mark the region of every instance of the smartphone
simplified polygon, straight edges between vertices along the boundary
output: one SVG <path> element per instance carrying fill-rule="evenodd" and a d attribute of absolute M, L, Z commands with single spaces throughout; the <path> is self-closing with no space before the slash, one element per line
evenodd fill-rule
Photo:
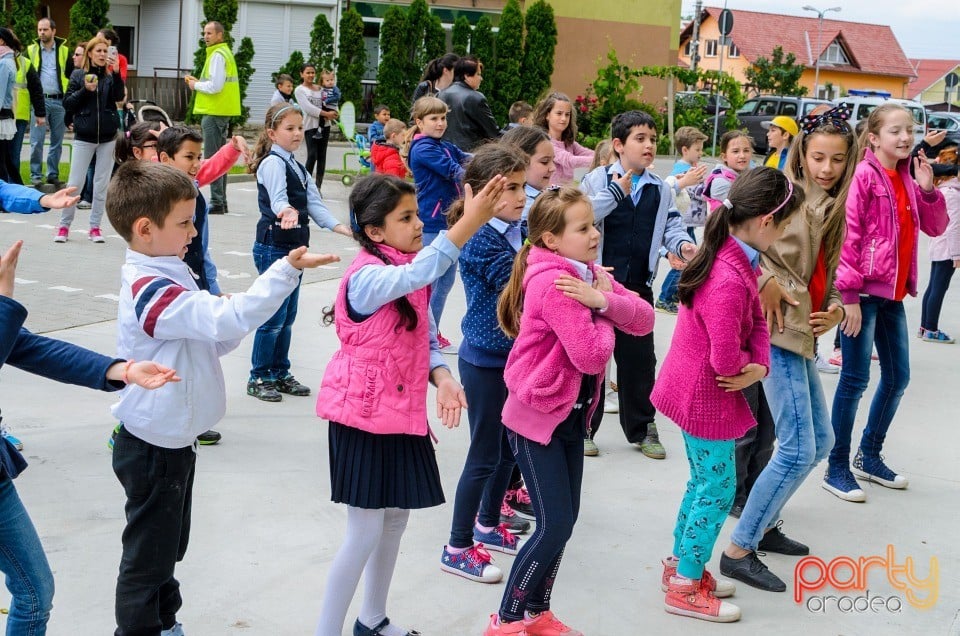
<path fill-rule="evenodd" d="M 118 50 L 116 46 L 108 46 L 108 51 L 107 49 L 108 57 L 108 58 L 112 59 L 116 59 L 117 58 Z"/>

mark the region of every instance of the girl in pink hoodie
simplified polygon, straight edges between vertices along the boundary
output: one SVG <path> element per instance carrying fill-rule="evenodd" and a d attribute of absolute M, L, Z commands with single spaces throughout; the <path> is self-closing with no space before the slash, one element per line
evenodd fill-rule
<path fill-rule="evenodd" d="M 554 182 L 560 184 L 568 184 L 574 180 L 574 171 L 578 168 L 588 168 L 592 164 L 595 154 L 593 150 L 584 147 L 576 142 L 577 132 L 576 115 L 573 104 L 568 96 L 562 93 L 553 92 L 539 102 L 533 115 L 534 124 L 547 131 L 554 147 L 554 159 L 556 167 Z"/>
<path fill-rule="evenodd" d="M 594 225 L 593 210 L 588 198 L 576 188 L 549 189 L 539 196 L 528 217 L 528 240 L 516 257 L 510 279 L 499 300 L 498 315 L 504 333 L 516 339 L 507 359 L 504 378 L 509 393 L 501 417 L 528 490 L 538 523 L 535 533 L 524 543 L 514 562 L 498 614 L 492 614 L 484 636 L 507 634 L 534 636 L 548 634 L 583 635 L 560 622 L 550 611 L 550 596 L 566 543 L 578 516 L 583 467 L 583 440 L 592 414 L 602 396 L 602 372 L 614 349 L 614 327 L 636 336 L 652 332 L 654 316 L 652 308 L 595 265 L 600 236 Z"/>

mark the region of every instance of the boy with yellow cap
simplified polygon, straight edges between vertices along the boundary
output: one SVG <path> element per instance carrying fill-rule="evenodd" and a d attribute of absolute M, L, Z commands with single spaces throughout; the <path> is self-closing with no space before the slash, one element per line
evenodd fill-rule
<path fill-rule="evenodd" d="M 770 152 L 764 164 L 768 167 L 772 167 L 782 171 L 784 169 L 790 144 L 799 131 L 798 126 L 795 120 L 786 116 L 777 116 L 770 121 L 762 122 L 761 126 L 767 130 L 767 139 Z"/>

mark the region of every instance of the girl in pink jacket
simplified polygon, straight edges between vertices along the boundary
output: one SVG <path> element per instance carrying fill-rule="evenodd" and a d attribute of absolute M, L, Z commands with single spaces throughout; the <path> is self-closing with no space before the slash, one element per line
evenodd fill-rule
<path fill-rule="evenodd" d="M 602 373 L 614 347 L 614 327 L 631 334 L 644 335 L 653 330 L 653 308 L 613 280 L 603 269 L 594 266 L 600 238 L 589 199 L 576 188 L 549 189 L 539 196 L 528 217 L 528 242 L 517 255 L 510 279 L 499 300 L 498 315 L 504 333 L 516 339 L 508 357 L 504 377 L 509 393 L 501 416 L 510 444 L 528 488 L 537 521 L 536 531 L 522 546 L 513 565 L 498 614 L 492 614 L 484 636 L 506 634 L 583 636 L 558 620 L 550 610 L 550 596 L 564 549 L 578 516 L 583 467 L 583 441 L 592 414 L 602 396 Z"/>
<path fill-rule="evenodd" d="M 669 613 L 716 622 L 732 622 L 741 618 L 738 606 L 718 599 L 735 593 L 732 583 L 716 580 L 705 568 L 736 493 L 735 440 L 757 424 L 742 391 L 767 375 L 770 362 L 770 339 L 760 305 L 757 282 L 760 256 L 782 233 L 788 219 L 803 201 L 803 193 L 776 169 L 763 167 L 741 174 L 718 209 L 707 217 L 703 245 L 682 273 L 677 294 L 681 303 L 674 337 L 651 396 L 654 406 L 681 426 L 691 475 L 675 523 L 673 552 L 663 563 L 662 585 L 666 590 L 665 610 Z"/>
<path fill-rule="evenodd" d="M 595 156 L 594 151 L 584 147 L 576 142 L 577 131 L 576 116 L 573 104 L 568 96 L 562 93 L 553 92 L 539 102 L 533 116 L 534 125 L 538 126 L 547 131 L 554 147 L 554 158 L 556 169 L 553 179 L 556 184 L 568 184 L 574 180 L 574 170 L 578 168 L 588 168 L 592 163 Z"/>
<path fill-rule="evenodd" d="M 887 433 L 910 378 L 908 335 L 903 299 L 917 294 L 917 251 L 919 230 L 933 237 L 943 234 L 948 221 L 943 194 L 934 187 L 932 169 L 922 155 L 914 160 L 915 179 L 909 174 L 914 123 L 910 112 L 898 105 L 886 102 L 870 113 L 861 141 L 863 157 L 856 169 L 846 201 L 846 237 L 840 254 L 835 285 L 844 303 L 845 317 L 840 326 L 843 364 L 833 402 L 831 418 L 836 440 L 829 457 L 829 474 L 853 484 L 853 476 L 894 489 L 906 489 L 908 479 L 887 466 L 880 455 Z M 851 436 L 861 397 L 869 382 L 871 354 L 875 344 L 880 360 L 880 377 L 857 453 L 850 464 Z M 863 501 L 863 497 L 850 498 L 846 492 L 830 491 L 846 501 Z"/>
<path fill-rule="evenodd" d="M 952 344 L 956 341 L 939 328 L 939 317 L 945 295 L 956 268 L 960 267 L 960 179 L 955 176 L 937 178 L 939 190 L 944 195 L 949 221 L 946 231 L 942 235 L 931 240 L 929 244 L 929 256 L 931 263 L 930 279 L 922 300 L 921 326 L 917 336 L 924 342 Z M 957 146 L 941 150 L 938 156 L 938 163 L 956 165 L 958 156 Z"/>

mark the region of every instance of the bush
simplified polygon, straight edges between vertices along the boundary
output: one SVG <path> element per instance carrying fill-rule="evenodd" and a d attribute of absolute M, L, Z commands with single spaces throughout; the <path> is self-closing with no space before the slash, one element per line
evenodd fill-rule
<path fill-rule="evenodd" d="M 362 16 L 353 7 L 342 13 L 340 25 L 339 50 L 340 56 L 336 59 L 338 83 L 344 102 L 349 101 L 359 105 L 362 101 L 363 93 L 361 81 L 364 75 L 367 56 L 363 38 L 363 23 Z"/>
<path fill-rule="evenodd" d="M 478 58 L 484 65 L 484 80 L 480 90 L 487 95 L 492 95 L 496 85 L 496 67 L 494 57 L 494 38 L 492 28 L 492 20 L 484 13 L 475 24 L 471 37 L 470 53 Z"/>
<path fill-rule="evenodd" d="M 334 69 L 334 32 L 324 13 L 318 13 L 314 21 L 310 36 L 309 61 L 318 69 Z M 299 79 L 299 66 L 292 75 L 295 79 Z"/>
<path fill-rule="evenodd" d="M 38 11 L 39 3 L 35 0 L 13 0 L 9 16 L 13 31 L 25 46 L 29 43 L 37 39 L 37 31 Z"/>
<path fill-rule="evenodd" d="M 412 77 L 415 86 L 426 63 L 444 55 L 446 51 L 446 33 L 443 27 L 441 19 L 438 15 L 431 14 L 430 21 L 427 26 L 424 39 L 425 58 L 426 62 L 420 68 L 416 69 L 416 75 Z"/>
<path fill-rule="evenodd" d="M 252 65 L 252 60 L 255 54 L 252 38 L 244 37 L 241 41 L 238 49 L 235 55 L 235 59 L 237 67 L 241 106 L 241 114 L 231 119 L 231 128 L 244 125 L 249 117 L 250 110 L 246 103 L 247 88 L 256 69 Z"/>
<path fill-rule="evenodd" d="M 295 50 L 291 54 L 287 62 L 271 75 L 271 82 L 276 85 L 279 75 L 283 74 L 287 74 L 294 78 L 296 85 L 296 81 L 300 76 L 300 70 L 305 62 L 303 54 L 299 51 Z"/>
<path fill-rule="evenodd" d="M 461 57 L 467 54 L 469 46 L 471 34 L 471 29 L 469 20 L 463 14 L 456 18 L 452 28 L 452 52 Z"/>
<path fill-rule="evenodd" d="M 109 4 L 109 0 L 82 0 L 71 5 L 69 13 L 71 37 L 77 42 L 89 40 L 102 28 L 109 26 L 107 15 Z M 36 33 L 36 26 L 34 22 L 32 32 Z"/>
<path fill-rule="evenodd" d="M 532 104 L 536 103 L 551 85 L 551 79 L 554 68 L 554 58 L 557 39 L 557 29 L 553 8 L 543 0 L 537 0 L 527 10 L 525 17 L 525 29 L 524 54 L 522 68 L 522 76 L 524 83 L 522 98 Z"/>
<path fill-rule="evenodd" d="M 524 20 L 518 0 L 508 0 L 502 12 L 496 42 L 496 81 L 494 87 L 486 94 L 491 95 L 490 106 L 497 121 L 506 121 L 511 104 L 520 98 L 526 78 L 521 76 L 523 53 Z"/>
<path fill-rule="evenodd" d="M 380 40 L 381 56 L 378 69 L 377 102 L 386 104 L 392 112 L 401 113 L 408 111 L 410 96 L 407 92 L 407 86 L 410 82 L 409 35 L 407 28 L 407 17 L 401 6 L 393 5 L 386 10 L 380 29 Z"/>

